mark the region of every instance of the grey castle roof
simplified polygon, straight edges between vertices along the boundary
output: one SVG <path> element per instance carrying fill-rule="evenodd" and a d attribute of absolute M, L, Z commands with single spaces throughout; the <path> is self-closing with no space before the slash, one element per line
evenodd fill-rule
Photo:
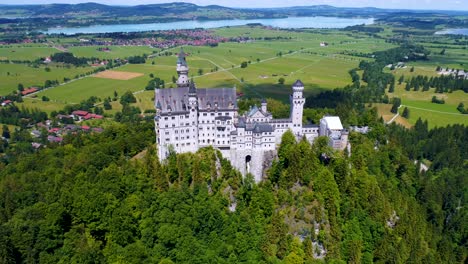
<path fill-rule="evenodd" d="M 293 85 L 293 87 L 304 87 L 304 85 L 301 80 L 296 80 L 296 81 Z"/>
<path fill-rule="evenodd" d="M 197 89 L 195 90 L 198 100 L 198 108 L 200 111 L 217 109 L 220 110 L 233 110 L 237 109 L 236 92 L 235 88 L 212 88 L 208 89 Z M 189 92 L 190 88 L 183 87 L 180 88 L 156 89 L 156 96 L 155 101 L 160 104 L 161 114 L 172 112 L 173 113 L 184 113 L 189 111 L 188 104 Z"/>
<path fill-rule="evenodd" d="M 270 124 L 266 123 L 257 122 L 251 123 L 246 123 L 245 119 L 244 117 L 240 117 L 238 120 L 238 122 L 236 125 L 237 128 L 245 128 L 246 131 L 252 131 L 255 133 L 272 132 L 275 130 L 274 129 Z"/>

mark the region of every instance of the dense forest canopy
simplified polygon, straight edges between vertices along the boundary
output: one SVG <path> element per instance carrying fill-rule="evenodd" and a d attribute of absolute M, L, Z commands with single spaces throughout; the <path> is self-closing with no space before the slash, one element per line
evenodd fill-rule
<path fill-rule="evenodd" d="M 305 139 L 297 142 L 291 133 L 286 133 L 278 152 L 278 158 L 268 172 L 268 179 L 256 185 L 250 176 L 244 178 L 213 148 L 202 149 L 194 154 L 172 154 L 166 162 L 160 164 L 153 146 L 154 133 L 151 122 L 135 121 L 110 126 L 101 134 L 80 134 L 66 138 L 63 145 L 52 145 L 36 152 L 22 151 L 10 152 L 10 159 L 0 164 L 0 258 L 2 263 L 273 263 L 463 263 L 467 256 L 466 205 L 468 131 L 463 125 L 427 130 L 427 123 L 420 121 L 411 131 L 395 125 L 384 127 L 373 112 L 372 132 L 367 135 L 351 134 L 352 151 L 350 155 L 333 151 L 328 145 L 326 138 L 318 138 L 312 147 Z M 425 159 L 432 164 L 427 172 L 421 171 L 419 161 Z M 147 152 L 142 159 L 130 159 L 145 148 Z"/>

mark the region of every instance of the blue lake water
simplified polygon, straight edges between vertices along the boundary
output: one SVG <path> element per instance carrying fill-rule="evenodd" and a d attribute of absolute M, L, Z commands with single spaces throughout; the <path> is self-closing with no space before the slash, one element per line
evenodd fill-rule
<path fill-rule="evenodd" d="M 463 28 L 459 29 L 447 29 L 436 32 L 435 34 L 442 35 L 448 34 L 457 35 L 464 35 L 468 36 L 468 28 Z"/>
<path fill-rule="evenodd" d="M 191 29 L 198 28 L 215 28 L 229 26 L 236 26 L 245 25 L 251 23 L 260 23 L 266 26 L 269 26 L 281 28 L 342 28 L 355 25 L 364 24 L 371 24 L 374 22 L 374 18 L 350 18 L 322 17 L 319 16 L 315 17 L 292 17 L 276 19 L 252 19 L 242 20 L 238 19 L 234 20 L 197 21 L 186 21 L 163 23 L 135 24 L 95 25 L 95 26 L 69 28 L 50 28 L 44 33 L 54 34 L 58 34 L 62 33 L 68 35 L 79 33 L 101 33 L 124 32 L 137 32 L 159 30 Z"/>

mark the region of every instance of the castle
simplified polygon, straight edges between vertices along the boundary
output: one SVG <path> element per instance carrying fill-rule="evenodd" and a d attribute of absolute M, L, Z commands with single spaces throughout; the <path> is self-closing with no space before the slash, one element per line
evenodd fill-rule
<path fill-rule="evenodd" d="M 246 113 L 242 115 L 238 114 L 236 88 L 216 88 L 204 89 L 196 88 L 195 83 L 188 78 L 189 69 L 186 59 L 186 55 L 183 50 L 178 54 L 177 67 L 178 79 L 177 88 L 163 89 L 155 89 L 155 105 L 156 109 L 155 126 L 159 157 L 161 161 L 166 159 L 172 150 L 178 153 L 195 152 L 201 148 L 211 146 L 219 150 L 226 159 L 243 174 L 251 173 L 257 182 L 261 181 L 265 170 L 276 154 L 276 150 L 281 141 L 282 135 L 290 129 L 298 139 L 304 137 L 311 143 L 319 136 L 327 136 L 331 146 L 335 149 L 344 149 L 348 143 L 348 132 L 344 129 L 338 116 L 327 116 L 321 119 L 320 125 L 303 125 L 303 109 L 305 102 L 303 95 L 304 87 L 303 83 L 298 79 L 292 86 L 290 117 L 286 119 L 274 119 L 268 111 L 267 102 L 263 99 L 260 107 L 254 106 Z"/>

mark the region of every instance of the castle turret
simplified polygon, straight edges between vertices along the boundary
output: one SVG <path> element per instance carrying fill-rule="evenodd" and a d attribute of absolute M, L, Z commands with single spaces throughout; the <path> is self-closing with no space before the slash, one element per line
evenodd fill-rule
<path fill-rule="evenodd" d="M 265 113 L 267 113 L 267 102 L 265 98 L 263 98 L 261 102 L 261 111 Z"/>
<path fill-rule="evenodd" d="M 189 80 L 188 100 L 189 120 L 189 124 L 192 124 L 193 126 L 198 128 L 198 101 L 197 90 L 195 84 L 193 80 L 191 80 L 190 82 Z M 198 129 L 188 129 L 188 137 L 191 141 L 192 143 L 190 147 L 190 151 L 195 153 L 198 149 L 199 145 L 199 138 Z"/>
<path fill-rule="evenodd" d="M 302 126 L 303 108 L 305 103 L 305 99 L 303 96 L 304 87 L 303 83 L 299 80 L 298 80 L 293 84 L 292 88 L 293 92 L 290 98 L 291 110 L 290 117 L 293 124 L 293 128 L 292 130 L 294 134 L 299 135 L 302 131 Z"/>
<path fill-rule="evenodd" d="M 189 77 L 188 79 L 189 68 L 186 61 L 186 55 L 182 47 L 178 55 L 177 66 L 177 71 L 178 75 L 177 86 L 182 88 L 187 87 L 188 89 L 189 85 Z"/>

